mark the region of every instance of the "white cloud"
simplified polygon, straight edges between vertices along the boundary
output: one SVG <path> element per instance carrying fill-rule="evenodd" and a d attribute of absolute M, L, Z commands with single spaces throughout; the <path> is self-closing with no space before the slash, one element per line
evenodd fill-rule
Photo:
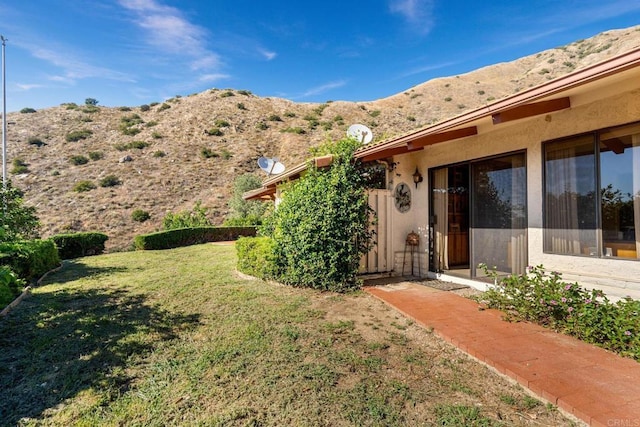
<path fill-rule="evenodd" d="M 268 61 L 270 61 L 276 58 L 277 57 L 277 53 L 272 51 L 269 51 L 265 49 L 259 49 L 260 54 Z"/>
<path fill-rule="evenodd" d="M 217 81 L 226 79 L 230 78 L 230 76 L 226 74 L 205 74 L 200 76 L 198 80 L 201 82 L 217 82 Z"/>
<path fill-rule="evenodd" d="M 128 74 L 107 68 L 95 66 L 77 58 L 74 54 L 64 47 L 57 46 L 53 47 L 44 47 L 40 45 L 21 44 L 20 46 L 29 51 L 32 56 L 48 63 L 63 70 L 62 75 L 57 75 L 49 79 L 72 84 L 78 79 L 93 78 L 102 78 L 110 80 L 126 82 L 135 82 L 135 80 Z"/>
<path fill-rule="evenodd" d="M 312 88 L 306 91 L 303 95 L 303 97 L 307 97 L 321 94 L 333 89 L 345 86 L 347 81 L 341 80 L 327 83 L 323 85 Z"/>
<path fill-rule="evenodd" d="M 450 61 L 452 62 L 447 62 L 435 64 L 432 64 L 412 69 L 400 75 L 399 77 L 402 78 L 435 70 L 448 67 L 449 66 L 455 65 L 459 62 Z"/>
<path fill-rule="evenodd" d="M 145 31 L 147 43 L 157 48 L 162 52 L 192 58 L 190 68 L 194 70 L 218 68 L 221 64 L 220 56 L 206 48 L 206 40 L 209 32 L 204 28 L 194 24 L 187 20 L 178 9 L 160 4 L 154 0 L 119 0 L 119 4 L 126 9 L 136 13 L 135 24 Z"/>
<path fill-rule="evenodd" d="M 402 16 L 405 20 L 411 26 L 412 30 L 424 35 L 430 32 L 433 26 L 433 18 L 432 14 L 433 8 L 433 0 L 390 0 L 389 4 L 389 8 L 391 12 Z"/>
<path fill-rule="evenodd" d="M 36 89 L 41 88 L 46 86 L 39 84 L 28 84 L 16 83 L 16 86 L 22 91 L 29 91 L 33 89 Z"/>

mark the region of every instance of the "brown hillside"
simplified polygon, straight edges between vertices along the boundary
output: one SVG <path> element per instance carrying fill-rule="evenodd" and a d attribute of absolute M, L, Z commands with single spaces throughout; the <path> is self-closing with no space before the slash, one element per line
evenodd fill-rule
<path fill-rule="evenodd" d="M 379 141 L 456 115 L 631 49 L 640 45 L 640 26 L 600 34 L 592 38 L 510 62 L 493 65 L 463 75 L 434 79 L 403 92 L 374 102 L 334 102 L 322 104 L 298 103 L 276 98 L 260 98 L 247 91 L 214 89 L 184 97 L 177 97 L 156 105 L 145 111 L 139 106 L 115 108 L 97 107 L 93 112 L 84 105 L 65 104 L 31 113 L 12 113 L 8 115 L 8 168 L 11 173 L 13 159 L 21 159 L 27 164 L 28 172 L 10 175 L 14 185 L 24 190 L 26 202 L 36 207 L 41 220 L 43 238 L 60 232 L 98 230 L 109 234 L 108 249 L 113 250 L 127 249 L 134 235 L 159 229 L 165 213 L 192 208 L 198 199 L 210 209 L 216 223 L 221 223 L 228 212 L 227 204 L 234 178 L 244 173 L 262 174 L 255 161 L 261 156 L 279 157 L 285 165 L 292 166 L 304 160 L 310 148 L 328 138 L 341 139 L 350 124 L 363 123 L 372 128 Z M 136 208 L 150 212 L 152 218 L 143 224 L 133 221 L 131 215 Z M 83 180 L 90 180 L 97 188 L 84 192 L 74 192 L 74 185 Z M 118 186 L 100 187 L 100 180 L 112 174 L 122 182 Z M 85 140 L 67 141 L 73 131 L 92 131 Z M 86 164 L 75 165 L 70 161 L 73 156 L 93 157 Z M 144 149 L 131 147 L 141 142 L 148 144 Z M 202 156 L 205 148 L 210 157 Z M 122 161 L 128 155 L 131 161 Z"/>

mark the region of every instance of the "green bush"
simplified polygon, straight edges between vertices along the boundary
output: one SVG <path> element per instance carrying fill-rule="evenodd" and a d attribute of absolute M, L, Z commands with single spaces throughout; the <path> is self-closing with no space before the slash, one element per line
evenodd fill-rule
<path fill-rule="evenodd" d="M 94 133 L 90 130 L 86 129 L 82 130 L 73 131 L 67 134 L 65 138 L 67 142 L 76 142 L 80 140 L 85 139 L 92 135 Z"/>
<path fill-rule="evenodd" d="M 27 113 L 35 113 L 36 111 L 35 109 L 28 107 L 26 107 L 22 109 L 21 108 L 20 113 L 26 114 Z"/>
<path fill-rule="evenodd" d="M 93 151 L 88 153 L 89 157 L 92 161 L 96 161 L 102 159 L 104 156 L 102 152 Z"/>
<path fill-rule="evenodd" d="M 8 242 L 0 244 L 0 253 L 2 256 L 0 259 L 0 264 L 8 266 L 16 273 L 18 277 L 32 283 L 48 271 L 60 265 L 60 258 L 55 243 L 50 239 L 46 240 L 35 240 Z"/>
<path fill-rule="evenodd" d="M 265 222 L 261 232 L 273 239 L 277 279 L 286 284 L 342 292 L 358 288 L 360 284 L 357 278 L 360 258 L 369 249 L 371 238 L 369 217 L 372 213 L 369 206 L 359 162 L 353 163 L 352 154 L 361 144 L 353 139 L 345 139 L 334 143 L 325 144 L 317 149 L 316 153 L 333 153 L 334 159 L 332 167 L 320 170 L 310 167 L 305 175 L 285 188 L 283 199 L 274 212 Z"/>
<path fill-rule="evenodd" d="M 239 237 L 244 236 L 255 236 L 256 231 L 255 227 L 196 227 L 192 228 L 186 228 L 174 229 L 143 235 L 136 236 L 134 240 L 134 247 L 138 250 L 158 250 L 167 249 L 217 241 L 226 241 L 235 240 Z"/>
<path fill-rule="evenodd" d="M 99 101 L 94 98 L 86 98 L 85 101 L 85 105 L 88 106 L 97 106 L 98 102 Z"/>
<path fill-rule="evenodd" d="M 131 111 L 131 108 L 126 106 L 122 106 L 117 108 L 119 109 L 117 110 L 125 112 Z"/>
<path fill-rule="evenodd" d="M 227 121 L 223 119 L 217 119 L 216 121 L 215 119 L 214 125 L 217 127 L 229 127 L 230 125 L 231 124 Z"/>
<path fill-rule="evenodd" d="M 167 104 L 168 103 L 164 103 L 158 107 L 157 111 L 163 111 L 167 109 L 171 108 L 171 105 Z"/>
<path fill-rule="evenodd" d="M 78 192 L 85 192 L 90 191 L 98 187 L 92 182 L 88 180 L 81 180 L 83 181 L 79 181 L 73 188 L 73 191 Z"/>
<path fill-rule="evenodd" d="M 28 142 L 29 145 L 34 145 L 38 147 L 39 148 L 47 145 L 43 140 L 37 137 L 30 137 L 27 142 Z"/>
<path fill-rule="evenodd" d="M 145 104 L 144 104 L 139 107 L 142 112 L 144 112 L 149 111 L 151 107 L 149 105 Z"/>
<path fill-rule="evenodd" d="M 268 117 L 269 122 L 270 121 L 279 122 L 283 121 L 282 120 L 280 116 L 276 114 L 273 114 Z"/>
<path fill-rule="evenodd" d="M 137 209 L 132 212 L 132 217 L 133 221 L 139 222 L 143 222 L 147 221 L 151 217 L 149 212 L 146 211 L 141 209 Z"/>
<path fill-rule="evenodd" d="M 481 264 L 486 273 L 496 281 L 496 285 L 483 294 L 479 299 L 489 307 L 504 310 L 508 320 L 524 320 L 534 322 L 574 336 L 585 341 L 619 353 L 640 361 L 640 301 L 627 298 L 614 303 L 610 302 L 601 290 L 587 290 L 574 283 L 563 282 L 560 274 L 556 272 L 547 273 L 541 265 L 528 268 L 528 274 L 512 275 L 498 281 L 494 272 L 490 272 L 485 265 Z"/>
<path fill-rule="evenodd" d="M 4 266 L 0 266 L 0 309 L 4 308 L 12 302 L 20 293 L 25 284 L 24 280 L 19 279 L 15 273 L 8 267 Z"/>
<path fill-rule="evenodd" d="M 201 201 L 197 201 L 192 210 L 186 210 L 175 214 L 173 213 L 167 213 L 163 219 L 163 229 L 166 230 L 183 228 L 204 227 L 212 226 L 211 220 L 208 217 L 208 208 L 202 206 Z"/>
<path fill-rule="evenodd" d="M 220 97 L 223 98 L 235 96 L 235 95 L 232 91 L 228 90 L 220 94 Z"/>
<path fill-rule="evenodd" d="M 236 105 L 238 109 L 243 110 L 247 110 L 246 105 L 245 107 L 244 103 L 237 103 L 237 105 Z"/>
<path fill-rule="evenodd" d="M 11 182 L 8 181 L 6 187 L 0 187 L 0 206 L 4 206 L 0 211 L 0 242 L 12 241 L 20 239 L 30 239 L 38 237 L 38 232 L 40 225 L 39 221 L 36 215 L 36 209 L 31 206 L 25 206 L 22 199 L 23 195 L 22 191 L 12 186 Z"/>
<path fill-rule="evenodd" d="M 83 165 L 88 163 L 89 161 L 90 160 L 86 157 L 82 155 L 75 155 L 71 157 L 70 158 L 70 162 L 74 165 Z"/>
<path fill-rule="evenodd" d="M 259 177 L 253 174 L 248 173 L 236 177 L 233 184 L 233 193 L 228 203 L 230 210 L 230 215 L 224 222 L 224 226 L 239 226 L 260 225 L 267 209 L 273 204 L 271 203 L 255 200 L 244 200 L 243 194 L 247 192 L 261 187 L 261 181 Z"/>
<path fill-rule="evenodd" d="M 13 167 L 11 171 L 12 174 L 20 174 L 29 172 L 28 165 L 23 159 L 19 158 L 15 158 L 12 163 Z"/>
<path fill-rule="evenodd" d="M 165 152 L 161 150 L 158 150 L 153 153 L 153 157 L 157 158 L 161 158 L 166 156 L 166 154 Z"/>
<path fill-rule="evenodd" d="M 286 133 L 305 134 L 306 134 L 306 131 L 300 127 L 288 127 L 286 128 L 281 130 L 281 132 Z"/>
<path fill-rule="evenodd" d="M 116 186 L 121 184 L 121 182 L 117 176 L 113 175 L 108 175 L 106 176 L 100 180 L 100 186 L 103 187 L 109 187 Z"/>
<path fill-rule="evenodd" d="M 61 259 L 70 259 L 92 255 L 98 255 L 103 253 L 105 249 L 105 242 L 109 239 L 106 234 L 95 232 L 85 232 L 81 233 L 65 234 L 56 235 L 51 237 L 58 249 L 58 252 Z"/>
<path fill-rule="evenodd" d="M 237 269 L 246 274 L 263 279 L 269 279 L 274 277 L 275 265 L 274 258 L 273 241 L 268 237 L 242 237 L 237 240 L 235 245 L 238 259 L 237 264 Z"/>
<path fill-rule="evenodd" d="M 201 156 L 206 159 L 212 158 L 216 158 L 220 156 L 218 153 L 207 147 L 203 147 L 201 150 Z"/>
<path fill-rule="evenodd" d="M 141 150 L 145 148 L 150 146 L 150 144 L 149 143 L 144 141 L 137 140 L 127 143 L 119 143 L 114 145 L 114 149 L 115 148 L 119 151 L 124 151 L 134 149 L 139 149 Z"/>
<path fill-rule="evenodd" d="M 223 131 L 216 127 L 217 128 L 212 128 L 208 130 L 204 131 L 210 136 L 222 136 L 224 135 Z"/>

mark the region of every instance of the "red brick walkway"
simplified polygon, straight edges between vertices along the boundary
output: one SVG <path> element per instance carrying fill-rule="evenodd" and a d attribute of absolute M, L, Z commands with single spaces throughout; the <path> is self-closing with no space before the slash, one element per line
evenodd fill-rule
<path fill-rule="evenodd" d="M 478 303 L 450 292 L 442 291 L 415 283 L 404 282 L 392 285 L 366 287 L 365 290 L 423 326 L 433 328 L 434 332 L 463 351 L 492 367 L 499 372 L 514 379 L 540 397 L 591 425 L 611 427 L 626 426 L 640 426 L 640 363 L 530 323 L 512 323 L 502 320 L 502 313 L 496 310 L 480 310 Z"/>

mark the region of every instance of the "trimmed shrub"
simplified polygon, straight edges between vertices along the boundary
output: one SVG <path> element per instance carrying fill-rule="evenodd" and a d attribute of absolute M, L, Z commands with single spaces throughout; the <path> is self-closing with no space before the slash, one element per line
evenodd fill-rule
<path fill-rule="evenodd" d="M 0 252 L 2 256 L 0 259 L 0 264 L 9 266 L 16 274 L 20 278 L 30 282 L 34 282 L 45 273 L 60 265 L 60 259 L 54 240 L 48 239 L 46 240 L 37 240 L 19 241 L 4 243 L 0 244 Z"/>
<path fill-rule="evenodd" d="M 147 221 L 151 217 L 149 212 L 146 211 L 141 209 L 137 209 L 132 212 L 132 217 L 133 221 L 139 222 L 143 222 Z"/>
<path fill-rule="evenodd" d="M 195 227 L 191 228 L 182 228 L 169 230 L 143 235 L 136 236 L 134 240 L 134 247 L 138 250 L 157 250 L 168 249 L 210 242 L 235 240 L 242 236 L 246 236 L 250 237 L 255 236 L 256 232 L 255 227 Z"/>
<path fill-rule="evenodd" d="M 58 250 L 59 255 L 61 259 L 70 259 L 93 255 L 98 255 L 103 253 L 105 248 L 105 243 L 108 239 L 108 235 L 98 232 L 82 232 L 84 233 L 61 234 L 50 237 L 54 242 Z"/>
<path fill-rule="evenodd" d="M 275 269 L 273 243 L 272 239 L 268 237 L 242 237 L 237 240 L 235 245 L 238 259 L 237 264 L 237 269 L 241 272 L 258 278 L 265 279 L 273 278 Z"/>

